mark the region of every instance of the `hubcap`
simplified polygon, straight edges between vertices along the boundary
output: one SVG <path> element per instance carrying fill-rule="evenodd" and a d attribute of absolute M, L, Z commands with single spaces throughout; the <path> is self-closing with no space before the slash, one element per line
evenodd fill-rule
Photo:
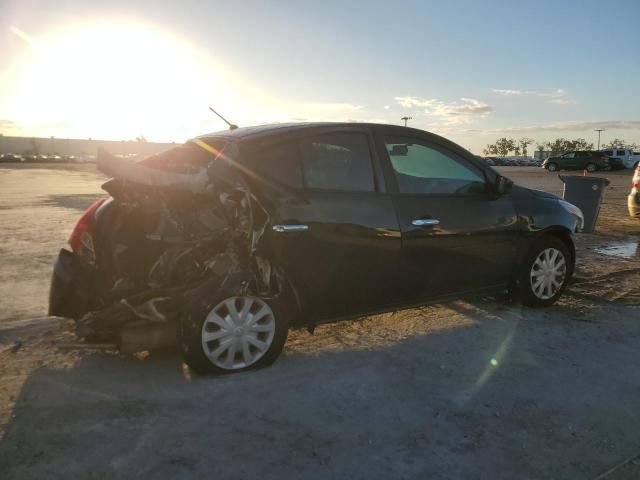
<path fill-rule="evenodd" d="M 562 286 L 566 276 L 567 268 L 564 254 L 560 251 L 554 248 L 547 248 L 541 252 L 533 263 L 530 274 L 530 283 L 533 293 L 539 298 L 543 300 L 547 300 L 555 296 Z"/>
<path fill-rule="evenodd" d="M 205 354 L 213 364 L 222 369 L 233 370 L 250 366 L 259 360 L 267 351 L 272 344 L 276 328 L 275 318 L 273 312 L 267 303 L 257 297 L 241 296 L 232 297 L 222 301 L 211 310 L 202 326 L 201 338 L 203 350 Z"/>

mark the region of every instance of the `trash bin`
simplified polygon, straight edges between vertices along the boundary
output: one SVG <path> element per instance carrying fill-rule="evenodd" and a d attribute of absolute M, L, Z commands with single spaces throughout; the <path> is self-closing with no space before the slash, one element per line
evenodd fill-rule
<path fill-rule="evenodd" d="M 581 209 L 584 216 L 583 232 L 593 232 L 595 227 L 601 204 L 604 188 L 610 183 L 608 179 L 604 178 L 588 176 L 581 176 L 559 175 L 564 184 L 563 198 Z"/>

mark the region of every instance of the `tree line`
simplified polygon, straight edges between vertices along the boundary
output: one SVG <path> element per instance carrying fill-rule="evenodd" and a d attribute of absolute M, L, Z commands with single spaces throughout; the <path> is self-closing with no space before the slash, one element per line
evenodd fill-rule
<path fill-rule="evenodd" d="M 522 155 L 526 156 L 528 151 L 527 147 L 535 141 L 530 138 L 515 139 L 503 137 L 488 145 L 482 152 L 486 155 L 508 156 L 511 152 L 514 156 Z M 558 138 L 553 141 L 542 142 L 536 145 L 536 150 L 541 151 L 550 151 L 554 154 L 562 153 L 567 151 L 590 150 L 594 150 L 594 144 L 582 138 L 572 139 Z M 601 144 L 601 149 L 624 148 L 635 150 L 640 150 L 638 144 L 627 142 L 623 139 L 616 138 L 607 143 Z"/>

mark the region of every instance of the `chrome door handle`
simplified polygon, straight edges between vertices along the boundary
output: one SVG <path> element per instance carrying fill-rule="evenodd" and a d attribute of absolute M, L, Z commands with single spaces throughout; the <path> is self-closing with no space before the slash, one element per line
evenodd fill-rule
<path fill-rule="evenodd" d="M 441 222 L 440 221 L 436 219 L 424 218 L 417 218 L 419 219 L 415 219 L 410 223 L 415 226 L 433 226 L 437 225 Z"/>
<path fill-rule="evenodd" d="M 309 225 L 299 224 L 277 224 L 272 226 L 272 231 L 279 233 L 283 233 L 304 232 L 309 229 Z"/>

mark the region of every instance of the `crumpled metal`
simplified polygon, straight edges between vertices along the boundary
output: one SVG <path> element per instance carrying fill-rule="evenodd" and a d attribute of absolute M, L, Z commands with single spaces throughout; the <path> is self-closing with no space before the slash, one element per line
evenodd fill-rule
<path fill-rule="evenodd" d="M 212 152 L 212 160 L 207 167 L 188 173 L 165 172 L 144 165 L 134 164 L 101 151 L 97 159 L 97 169 L 115 178 L 103 186 L 114 198 L 115 208 L 143 213 L 156 220 L 153 228 L 146 232 L 146 239 L 159 246 L 159 253 L 147 272 L 137 272 L 144 280 L 142 284 L 124 276 L 116 279 L 108 292 L 102 296 L 109 300 L 101 308 L 87 313 L 76 322 L 79 336 L 103 340 L 114 337 L 122 327 L 134 323 L 177 322 L 188 304 L 220 295 L 227 296 L 252 294 L 273 297 L 280 294 L 284 281 L 282 275 L 265 256 L 257 255 L 266 227 L 271 221 L 270 215 L 245 182 L 243 167 L 222 152 Z M 128 245 L 110 245 L 114 257 L 132 247 Z M 116 258 L 113 264 L 116 270 L 125 270 L 125 263 Z"/>

